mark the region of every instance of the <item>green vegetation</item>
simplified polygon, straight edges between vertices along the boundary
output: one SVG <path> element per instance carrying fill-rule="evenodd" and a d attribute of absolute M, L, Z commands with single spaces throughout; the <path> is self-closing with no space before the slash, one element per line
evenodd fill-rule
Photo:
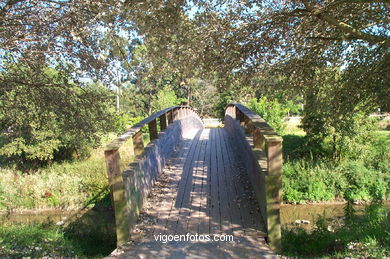
<path fill-rule="evenodd" d="M 0 136 L 2 140 L 0 147 L 0 155 L 8 159 L 11 164 L 16 164 L 20 167 L 28 169 L 48 164 L 55 160 L 59 161 L 87 157 L 90 149 L 99 146 L 102 135 L 115 130 L 112 126 L 116 118 L 110 107 L 112 103 L 109 98 L 110 91 L 99 84 L 77 85 L 59 71 L 48 67 L 41 67 L 38 71 L 34 71 L 30 68 L 10 66 L 7 73 L 1 72 L 0 76 L 4 84 L 1 90 L 0 105 L 2 111 L 7 111 L 0 114 Z M 37 85 L 29 87 L 26 83 L 33 79 Z M 18 77 L 18 82 L 12 81 Z"/>
<path fill-rule="evenodd" d="M 36 170 L 38 171 L 25 172 L 12 168 L 1 168 L 0 171 L 1 176 L 0 181 L 0 210 L 56 208 L 57 209 L 73 209 L 80 208 L 91 202 L 96 202 L 108 192 L 106 171 L 102 149 L 94 150 L 87 160 L 58 163 L 56 162 L 49 166 Z"/>
<path fill-rule="evenodd" d="M 187 101 L 205 117 L 221 117 L 226 104 L 232 101 L 246 104 L 266 120 L 284 139 L 283 200 L 290 203 L 317 202 L 338 199 L 351 201 L 389 198 L 390 189 L 390 153 L 389 122 L 382 121 L 380 132 L 368 115 L 379 110 L 384 113 L 390 112 L 389 63 L 389 5 L 384 1 L 291 0 L 283 1 L 211 1 L 142 1 L 135 5 L 127 1 L 5 1 L 0 8 L 0 210 L 55 208 L 69 209 L 92 205 L 107 196 L 107 182 L 101 145 L 108 134 L 122 132 L 155 111 Z M 303 116 L 301 124 L 303 130 L 285 124 L 284 117 L 291 112 Z M 121 154 L 123 167 L 131 157 L 127 154 Z M 148 141 L 147 131 L 144 137 Z"/>
<path fill-rule="evenodd" d="M 381 199 L 388 198 L 390 193 L 390 174 L 389 170 L 390 166 L 390 161 L 388 155 L 390 151 L 390 132 L 386 131 L 375 131 L 365 132 L 364 136 L 370 135 L 365 144 L 357 142 L 351 143 L 353 149 L 345 153 L 342 161 L 334 160 L 332 154 L 332 144 L 326 141 L 318 143 L 314 145 L 308 141 L 303 132 L 295 127 L 290 127 L 283 137 L 284 153 L 285 161 L 283 169 L 283 201 L 292 203 L 317 202 L 335 200 L 368 201 L 374 199 Z"/>
<path fill-rule="evenodd" d="M 267 97 L 263 97 L 258 100 L 255 98 L 251 99 L 247 106 L 250 109 L 256 113 L 268 123 L 274 130 L 280 134 L 285 130 L 286 124 L 284 120 L 286 114 L 290 111 L 290 107 L 289 103 L 286 105 L 281 104 L 277 99 L 271 100 L 267 100 Z"/>
<path fill-rule="evenodd" d="M 115 238 L 114 233 L 100 233 L 91 231 L 88 233 L 83 233 L 79 230 L 78 232 L 68 229 L 64 229 L 58 226 L 54 226 L 50 223 L 46 224 L 33 224 L 5 225 L 0 226 L 0 257 L 15 258 L 30 257 L 35 258 L 48 257 L 53 258 L 62 257 L 101 258 L 109 254 L 115 247 Z M 82 231 L 86 231 L 85 225 Z"/>
<path fill-rule="evenodd" d="M 350 204 L 346 205 L 344 220 L 342 221 L 327 222 L 323 216 L 317 219 L 314 230 L 308 231 L 301 228 L 283 229 L 282 240 L 284 255 L 304 257 L 339 258 L 353 257 L 351 258 L 386 258 L 390 256 L 390 222 L 388 219 L 390 212 L 383 207 L 380 203 L 375 202 L 370 205 L 366 206 L 366 211 L 364 215 L 355 215 Z"/>

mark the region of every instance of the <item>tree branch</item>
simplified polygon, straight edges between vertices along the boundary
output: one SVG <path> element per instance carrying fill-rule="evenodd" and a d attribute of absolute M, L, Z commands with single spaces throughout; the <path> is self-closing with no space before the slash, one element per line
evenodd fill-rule
<path fill-rule="evenodd" d="M 371 43 L 380 44 L 390 48 L 390 39 L 387 37 L 383 37 L 365 33 L 359 30 L 344 22 L 338 20 L 328 14 L 324 13 L 323 9 L 314 8 L 309 2 L 308 0 L 302 0 L 306 8 L 311 14 L 313 16 L 317 17 L 317 18 L 325 21 L 339 29 L 346 34 L 349 39 L 351 35 L 355 38 L 367 41 Z"/>

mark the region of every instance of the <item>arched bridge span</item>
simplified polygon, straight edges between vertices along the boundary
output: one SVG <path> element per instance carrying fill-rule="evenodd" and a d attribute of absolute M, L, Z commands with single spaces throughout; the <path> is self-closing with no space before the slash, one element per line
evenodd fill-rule
<path fill-rule="evenodd" d="M 279 194 L 281 183 L 282 151 L 282 140 L 266 122 L 244 105 L 231 103 L 225 109 L 224 127 L 209 128 L 204 126 L 201 119 L 191 107 L 181 106 L 167 108 L 147 118 L 131 128 L 108 145 L 105 151 L 107 169 L 115 215 L 118 246 L 128 246 L 123 256 L 128 257 L 143 255 L 172 257 L 179 252 L 191 257 L 212 255 L 219 257 L 272 256 L 272 252 L 266 245 L 265 240 L 273 250 L 281 250 L 280 210 Z M 188 240 L 188 235 L 207 236 L 222 238 L 233 237 L 235 242 L 208 242 Z M 187 235 L 186 243 L 181 240 L 170 240 L 171 242 L 161 242 L 168 237 Z M 143 135 L 147 127 L 151 142 L 144 147 Z"/>

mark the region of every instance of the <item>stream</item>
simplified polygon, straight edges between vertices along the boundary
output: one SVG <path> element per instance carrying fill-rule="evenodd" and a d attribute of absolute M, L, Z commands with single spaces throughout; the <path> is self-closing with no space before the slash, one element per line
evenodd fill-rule
<path fill-rule="evenodd" d="M 97 211 L 91 210 L 84 213 L 77 213 L 73 211 L 62 211 L 55 210 L 51 211 L 18 213 L 5 214 L 7 213 L 0 213 L 0 225 L 7 224 L 15 224 L 22 223 L 29 224 L 33 223 L 48 224 L 56 224 L 61 225 L 68 221 L 77 221 L 83 225 L 95 228 L 103 229 L 108 232 L 114 231 L 114 215 L 112 211 L 106 210 Z M 297 220 L 305 221 L 301 224 L 306 228 L 311 228 L 314 224 L 315 220 L 320 216 L 324 216 L 328 220 L 337 219 L 343 216 L 345 204 L 339 203 L 333 204 L 320 204 L 298 205 L 283 204 L 281 207 L 281 221 L 282 225 L 289 227 L 297 225 Z M 363 213 L 365 208 L 364 205 L 354 205 L 354 208 L 358 214 Z M 390 201 L 386 201 L 384 206 L 390 210 Z"/>

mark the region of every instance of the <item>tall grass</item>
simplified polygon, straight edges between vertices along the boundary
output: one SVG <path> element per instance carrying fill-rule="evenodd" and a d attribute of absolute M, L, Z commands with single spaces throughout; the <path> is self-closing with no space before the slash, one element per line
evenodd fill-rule
<path fill-rule="evenodd" d="M 108 255 L 115 247 L 115 237 L 106 233 L 82 233 L 70 232 L 57 226 L 53 226 L 49 224 L 34 224 L 4 225 L 0 226 L 0 257 L 11 258 L 101 258 Z"/>
<path fill-rule="evenodd" d="M 30 173 L 26 173 L 13 168 L 0 168 L 0 209 L 12 210 L 13 209 L 50 209 L 48 208 L 75 209 L 84 206 L 86 202 L 107 187 L 107 178 L 103 152 L 103 149 L 93 150 L 90 157 L 86 160 L 80 161 L 57 163 Z"/>
<path fill-rule="evenodd" d="M 287 128 L 286 134 L 283 137 L 283 150 L 285 162 L 283 168 L 283 201 L 291 203 L 318 202 L 333 200 L 367 201 L 375 199 L 388 199 L 390 196 L 390 131 L 377 131 L 373 133 L 370 140 L 365 143 L 359 145 L 359 152 L 355 152 L 349 156 L 340 161 L 333 161 L 328 154 L 328 150 L 327 143 L 321 143 L 314 147 L 307 144 L 305 140 L 304 132 L 300 131 L 297 124 Z"/>

